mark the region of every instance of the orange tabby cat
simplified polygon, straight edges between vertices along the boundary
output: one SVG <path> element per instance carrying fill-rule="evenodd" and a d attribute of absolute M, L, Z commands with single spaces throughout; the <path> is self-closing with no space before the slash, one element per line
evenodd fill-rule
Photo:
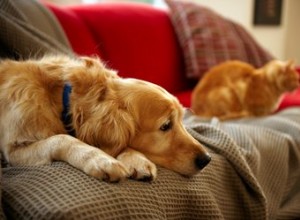
<path fill-rule="evenodd" d="M 278 106 L 281 97 L 284 92 L 293 91 L 299 86 L 299 76 L 294 67 L 294 61 L 289 61 L 285 62 L 274 60 L 268 63 L 260 69 L 256 69 L 252 66 L 246 63 L 239 61 L 228 61 L 216 66 L 209 70 L 199 82 L 195 88 L 192 95 L 192 109 L 197 115 L 205 117 L 218 117 L 222 120 L 233 118 L 252 116 L 262 116 L 272 113 Z"/>

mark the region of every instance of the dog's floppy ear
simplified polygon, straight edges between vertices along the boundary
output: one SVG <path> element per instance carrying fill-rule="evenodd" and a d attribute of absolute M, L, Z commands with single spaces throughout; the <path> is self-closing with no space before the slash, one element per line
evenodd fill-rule
<path fill-rule="evenodd" d="M 84 119 L 83 124 L 79 127 L 78 138 L 89 144 L 103 149 L 107 148 L 114 151 L 120 151 L 129 144 L 130 140 L 135 134 L 135 123 L 131 114 L 124 108 L 115 103 L 106 103 L 102 105 L 100 110 L 95 111 L 88 116 L 83 115 Z"/>
<path fill-rule="evenodd" d="M 105 84 L 108 78 L 117 78 L 117 72 L 113 70 L 106 68 L 104 64 L 102 63 L 100 59 L 87 57 L 82 57 L 77 61 L 77 65 L 72 66 L 68 71 L 68 79 L 74 87 L 72 91 L 80 95 L 84 95 L 89 91 L 90 93 L 92 88 L 95 88 L 95 95 L 97 95 L 98 91 L 97 91 L 100 86 Z M 94 86 L 97 85 L 96 87 Z"/>
<path fill-rule="evenodd" d="M 102 67 L 102 64 L 99 59 L 94 59 L 90 57 L 81 57 L 81 58 L 84 63 L 86 68 L 90 68 L 95 65 L 99 65 L 99 63 Z"/>

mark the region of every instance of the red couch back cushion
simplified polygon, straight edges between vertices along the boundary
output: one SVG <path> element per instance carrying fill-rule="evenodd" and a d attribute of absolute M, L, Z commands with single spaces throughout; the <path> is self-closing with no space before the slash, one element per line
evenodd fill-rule
<path fill-rule="evenodd" d="M 47 5 L 54 13 L 60 22 L 68 37 L 75 52 L 81 55 L 99 55 L 106 63 L 111 68 L 118 70 L 120 76 L 143 79 L 157 84 L 163 87 L 173 94 L 187 87 L 187 83 L 183 73 L 183 63 L 180 48 L 170 20 L 167 11 L 144 4 L 130 3 L 100 3 L 102 4 L 83 5 L 63 7 L 59 7 L 52 5 Z"/>

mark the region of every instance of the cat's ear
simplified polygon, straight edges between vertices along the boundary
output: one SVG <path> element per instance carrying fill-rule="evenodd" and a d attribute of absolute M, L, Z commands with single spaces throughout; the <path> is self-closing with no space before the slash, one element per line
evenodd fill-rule
<path fill-rule="evenodd" d="M 286 70 L 291 70 L 295 68 L 295 60 L 291 59 L 291 60 L 286 61 Z"/>

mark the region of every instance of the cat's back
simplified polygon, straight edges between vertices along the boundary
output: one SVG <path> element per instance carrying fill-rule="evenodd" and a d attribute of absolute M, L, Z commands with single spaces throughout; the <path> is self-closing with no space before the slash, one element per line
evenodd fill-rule
<path fill-rule="evenodd" d="M 204 74 L 203 78 L 200 79 L 193 92 L 193 96 L 197 96 L 198 97 L 202 94 L 207 93 L 220 87 L 231 87 L 234 85 L 241 85 L 237 87 L 241 87 L 246 88 L 246 86 L 253 77 L 255 69 L 252 65 L 239 61 L 227 61 L 216 66 L 212 68 Z"/>
<path fill-rule="evenodd" d="M 249 64 L 239 61 L 227 61 L 216 66 L 210 69 L 198 83 L 194 90 L 192 94 L 192 103 L 191 107 L 196 114 L 206 117 L 217 116 L 222 116 L 227 114 L 227 112 L 236 112 L 241 110 L 241 101 L 245 96 L 247 90 L 255 72 L 255 68 Z"/>
<path fill-rule="evenodd" d="M 222 63 L 210 69 L 204 76 L 201 80 L 202 81 L 206 81 L 210 82 L 217 81 L 224 82 L 224 79 L 230 79 L 230 81 L 240 80 L 244 78 L 247 78 L 252 76 L 255 70 L 255 68 L 251 65 L 247 63 L 240 61 L 229 61 Z"/>

